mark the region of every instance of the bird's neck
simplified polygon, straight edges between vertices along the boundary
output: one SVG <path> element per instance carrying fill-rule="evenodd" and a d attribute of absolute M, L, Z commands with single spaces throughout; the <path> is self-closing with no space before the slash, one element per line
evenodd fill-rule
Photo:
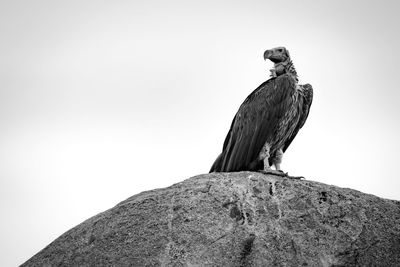
<path fill-rule="evenodd" d="M 272 69 L 271 70 L 271 77 L 275 77 L 279 76 L 283 74 L 287 74 L 291 75 L 298 83 L 298 78 L 296 70 L 293 63 L 291 59 L 288 59 L 288 60 L 274 64 L 274 68 Z"/>
<path fill-rule="evenodd" d="M 296 70 L 292 61 L 292 60 L 289 59 L 285 65 L 286 73 L 292 75 L 295 80 L 298 81 L 298 76 Z"/>

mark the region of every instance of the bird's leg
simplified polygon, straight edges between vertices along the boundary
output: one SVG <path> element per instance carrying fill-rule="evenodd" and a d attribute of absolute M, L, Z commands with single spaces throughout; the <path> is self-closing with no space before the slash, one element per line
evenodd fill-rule
<path fill-rule="evenodd" d="M 261 173 L 274 175 L 282 177 L 286 177 L 287 174 L 280 170 L 280 165 L 279 165 L 281 161 L 281 156 L 275 156 L 274 157 L 272 161 L 274 166 L 275 166 L 276 170 L 274 170 L 270 167 L 269 162 L 269 156 L 270 158 L 269 149 L 269 145 L 268 148 L 265 144 L 264 149 L 265 156 L 263 160 L 264 164 L 264 168 L 262 172 Z M 277 155 L 279 154 L 279 152 L 278 151 Z M 283 152 L 281 153 L 282 155 L 283 153 Z"/>
<path fill-rule="evenodd" d="M 284 177 L 287 175 L 281 171 L 277 170 L 272 170 L 269 164 L 269 155 L 270 157 L 269 150 L 269 145 L 266 143 L 260 153 L 260 158 L 264 159 L 263 160 L 263 170 L 260 171 L 261 173 L 266 174 L 274 175 L 282 177 Z"/>
<path fill-rule="evenodd" d="M 273 165 L 274 165 L 276 170 L 278 171 L 282 171 L 280 165 L 282 161 L 283 154 L 283 150 L 281 149 L 279 149 L 276 153 L 276 154 L 273 160 Z"/>
<path fill-rule="evenodd" d="M 283 154 L 283 150 L 281 149 L 279 149 L 276 153 L 274 158 L 273 159 L 273 164 L 275 168 L 273 171 L 269 165 L 269 159 L 267 156 L 264 160 L 264 170 L 261 172 L 265 174 L 270 174 L 291 179 L 298 179 L 296 180 L 304 179 L 304 177 L 300 176 L 289 176 L 288 173 L 286 173 L 282 171 L 280 166 L 282 161 Z"/>

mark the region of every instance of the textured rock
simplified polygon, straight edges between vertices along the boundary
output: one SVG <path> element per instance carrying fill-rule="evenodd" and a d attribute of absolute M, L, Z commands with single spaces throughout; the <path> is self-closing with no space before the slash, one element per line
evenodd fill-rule
<path fill-rule="evenodd" d="M 197 176 L 167 188 L 144 192 L 127 199 L 113 208 L 95 216 L 68 231 L 26 262 L 23 266 L 103 266 L 107 265 L 120 266 L 375 266 L 400 266 L 400 202 L 381 198 L 356 191 L 305 180 L 299 181 L 249 172 L 239 173 L 216 173 Z"/>

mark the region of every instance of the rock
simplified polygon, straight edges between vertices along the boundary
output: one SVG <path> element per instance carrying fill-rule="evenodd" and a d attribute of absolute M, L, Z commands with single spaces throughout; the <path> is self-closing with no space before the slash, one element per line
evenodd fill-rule
<path fill-rule="evenodd" d="M 64 234 L 26 262 L 21 266 L 199 266 L 400 266 L 400 202 L 381 198 L 356 191 L 306 180 L 294 180 L 251 172 L 238 173 L 214 173 L 197 176 L 167 188 L 143 192 L 120 203 L 116 206 L 87 220 Z"/>

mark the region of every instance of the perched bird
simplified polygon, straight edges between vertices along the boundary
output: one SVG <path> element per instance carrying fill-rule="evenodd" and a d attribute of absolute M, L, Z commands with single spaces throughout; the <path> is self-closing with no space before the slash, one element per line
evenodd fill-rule
<path fill-rule="evenodd" d="M 210 172 L 258 171 L 285 176 L 289 176 L 280 169 L 283 154 L 287 149 L 307 119 L 312 101 L 313 91 L 311 84 L 299 85 L 296 71 L 287 49 L 282 46 L 264 51 L 264 60 L 269 59 L 274 63 L 274 67 L 271 71 L 271 78 L 263 83 L 248 96 L 240 107 L 233 120 L 229 131 L 225 139 L 222 152 L 215 161 L 211 168 Z M 270 169 L 273 164 L 275 170 Z"/>

